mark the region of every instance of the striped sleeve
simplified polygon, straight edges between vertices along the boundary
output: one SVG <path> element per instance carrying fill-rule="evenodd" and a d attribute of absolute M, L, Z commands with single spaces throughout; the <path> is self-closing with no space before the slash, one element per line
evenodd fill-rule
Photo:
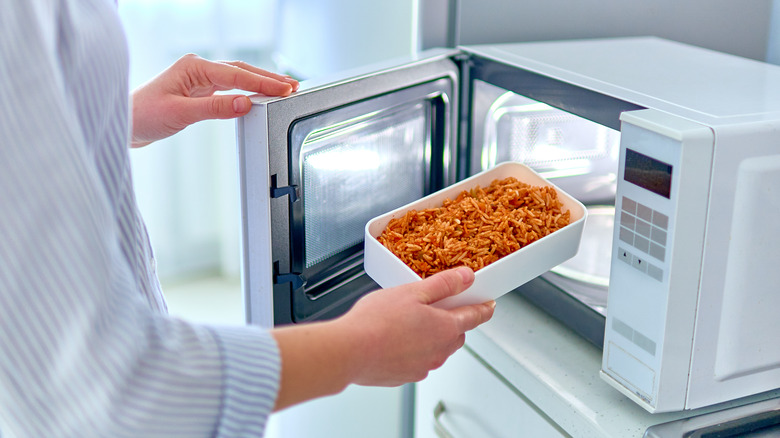
<path fill-rule="evenodd" d="M 276 344 L 268 332 L 265 332 L 266 338 L 262 343 L 246 336 L 245 330 L 224 328 L 215 334 L 222 348 L 225 365 L 225 406 L 218 426 L 217 437 L 261 437 L 269 415 L 258 415 L 257 406 L 262 406 L 261 412 L 272 413 L 279 386 L 280 363 Z M 272 393 L 274 397 L 267 397 Z"/>
<path fill-rule="evenodd" d="M 218 327 L 197 325 L 167 316 L 154 271 L 153 256 L 134 200 L 127 147 L 129 110 L 126 44 L 112 0 L 0 0 L 0 263 L 0 437 L 261 437 L 275 400 L 279 382 L 279 351 L 270 333 L 255 327 Z"/>

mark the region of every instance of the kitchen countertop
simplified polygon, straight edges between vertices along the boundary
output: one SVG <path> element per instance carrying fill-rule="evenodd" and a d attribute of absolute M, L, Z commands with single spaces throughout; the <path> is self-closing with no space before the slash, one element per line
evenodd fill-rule
<path fill-rule="evenodd" d="M 767 395 L 744 399 L 741 403 L 727 403 L 711 408 L 675 413 L 651 414 L 607 384 L 599 375 L 602 351 L 517 294 L 511 293 L 498 299 L 493 319 L 467 335 L 466 343 L 469 348 L 570 435 L 578 437 L 641 437 L 649 426 L 752 401 L 766 399 Z M 780 391 L 773 391 L 772 396 L 780 396 Z"/>

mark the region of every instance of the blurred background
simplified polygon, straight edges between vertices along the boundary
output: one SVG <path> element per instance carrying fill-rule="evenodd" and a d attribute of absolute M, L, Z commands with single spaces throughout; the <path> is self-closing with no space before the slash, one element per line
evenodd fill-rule
<path fill-rule="evenodd" d="M 235 153 L 235 121 L 210 121 L 191 126 L 177 135 L 131 153 L 134 181 L 140 208 L 145 218 L 157 257 L 161 281 L 169 283 L 189 278 L 216 275 L 237 277 L 239 273 L 239 215 Z M 131 71 L 131 88 L 135 88 L 163 70 L 184 54 L 192 52 L 210 59 L 241 59 L 272 70 L 271 53 L 274 32 L 273 19 L 275 0 L 121 0 L 119 10 L 125 24 L 130 49 Z"/>

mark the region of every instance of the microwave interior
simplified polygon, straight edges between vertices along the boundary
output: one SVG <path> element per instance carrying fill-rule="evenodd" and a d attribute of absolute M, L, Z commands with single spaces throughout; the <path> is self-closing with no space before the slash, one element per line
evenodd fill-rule
<path fill-rule="evenodd" d="M 472 86 L 470 173 L 474 174 L 506 161 L 523 162 L 557 186 L 585 204 L 589 211 L 579 251 L 576 256 L 518 289 L 521 294 L 574 328 L 597 346 L 603 339 L 612 245 L 615 195 L 617 184 L 620 132 L 615 129 L 481 80 L 474 80 Z"/>
<path fill-rule="evenodd" d="M 524 163 L 568 193 L 587 205 L 614 204 L 617 181 L 617 170 L 620 136 L 618 131 L 542 102 L 524 96 L 480 80 L 475 80 L 473 84 L 472 119 L 472 173 L 489 169 L 504 161 L 515 161 Z"/>

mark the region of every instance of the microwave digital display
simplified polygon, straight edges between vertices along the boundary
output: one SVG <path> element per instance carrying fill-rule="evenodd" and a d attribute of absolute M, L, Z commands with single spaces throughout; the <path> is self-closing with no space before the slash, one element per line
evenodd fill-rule
<path fill-rule="evenodd" d="M 630 149 L 626 149 L 625 162 L 624 180 L 657 194 L 670 199 L 671 190 L 672 166 L 660 161 Z"/>

